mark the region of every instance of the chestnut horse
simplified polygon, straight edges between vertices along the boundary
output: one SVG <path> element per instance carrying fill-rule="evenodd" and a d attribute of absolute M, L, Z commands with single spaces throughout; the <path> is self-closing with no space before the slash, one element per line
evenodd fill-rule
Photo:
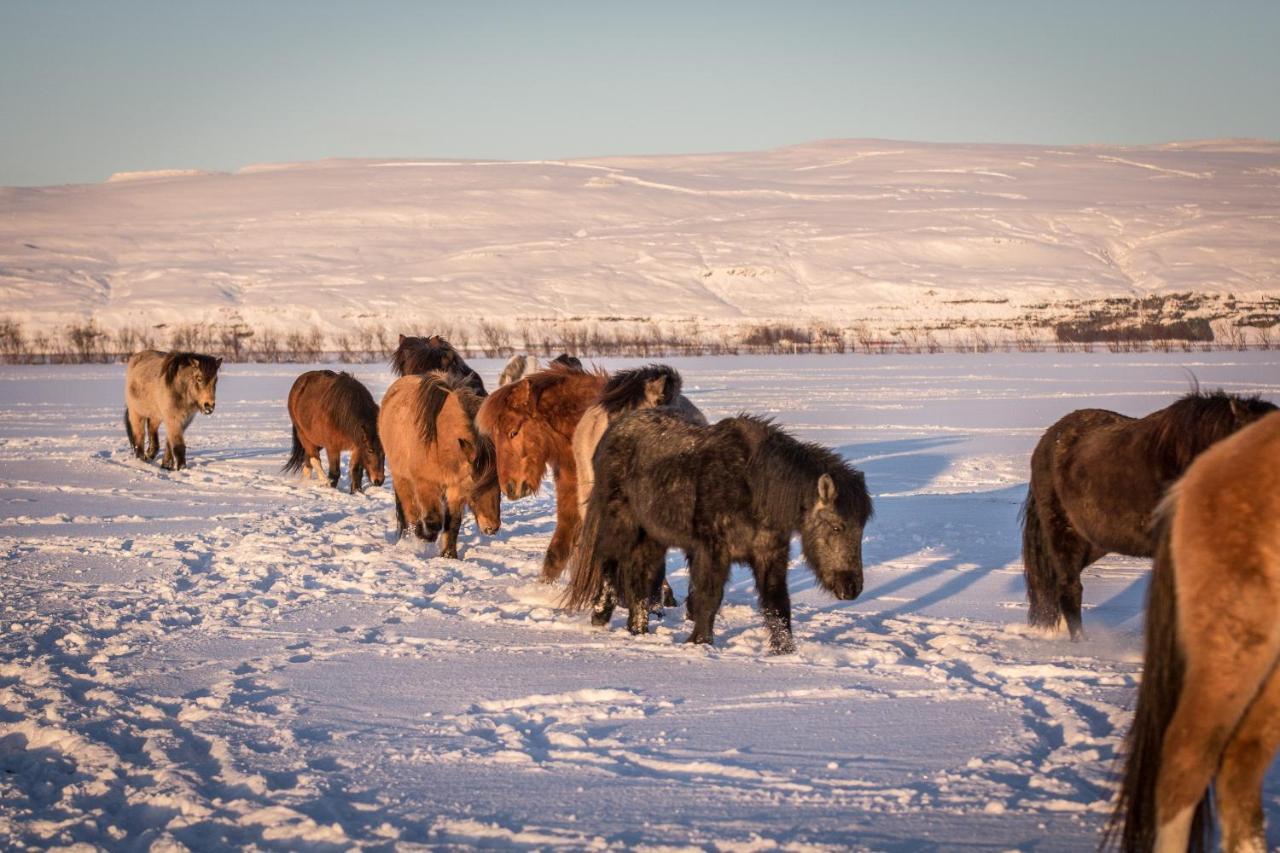
<path fill-rule="evenodd" d="M 482 397 L 487 393 L 481 378 L 463 359 L 456 349 L 442 336 L 416 337 L 400 334 L 398 346 L 391 358 L 392 370 L 399 376 L 426 373 L 432 371 L 441 371 L 462 378 L 473 391 Z"/>
<path fill-rule="evenodd" d="M 384 455 L 377 428 L 378 407 L 367 388 L 350 374 L 324 370 L 303 372 L 295 381 L 288 396 L 288 409 L 292 425 L 292 452 L 283 469 L 286 473 L 302 471 L 313 478 L 321 474 L 320 449 L 324 449 L 328 459 L 328 485 L 336 488 L 340 475 L 341 452 L 350 451 L 350 494 L 362 491 L 366 470 L 374 486 L 384 483 Z"/>
<path fill-rule="evenodd" d="M 166 448 L 161 467 L 175 471 L 186 467 L 185 431 L 198 411 L 211 415 L 215 409 L 218 372 L 223 359 L 191 352 L 165 352 L 146 350 L 132 354 L 126 368 L 126 403 L 124 423 L 128 440 L 137 457 L 151 462 L 159 451 L 159 426 L 163 423 L 166 430 Z"/>
<path fill-rule="evenodd" d="M 481 532 L 491 536 L 500 526 L 500 495 L 493 444 L 488 438 L 477 433 L 473 420 L 483 398 L 474 392 L 464 378 L 436 371 L 425 374 L 406 376 L 393 382 L 384 396 L 378 424 L 393 477 L 397 519 L 397 537 L 409 528 L 420 538 L 433 542 L 443 528 L 445 534 L 440 546 L 440 556 L 457 558 L 457 540 L 465 503 L 471 506 Z"/>
<path fill-rule="evenodd" d="M 1140 557 L 1152 557 L 1155 543 L 1150 531 L 1151 516 L 1166 488 L 1178 478 L 1197 455 L 1216 442 L 1277 408 L 1257 397 L 1243 397 L 1218 391 L 1206 394 L 1197 390 L 1167 407 L 1139 419 L 1100 409 L 1080 409 L 1063 417 L 1043 434 L 1032 455 L 1029 491 L 1023 510 L 1023 562 L 1029 604 L 1028 622 L 1033 626 L 1053 630 L 1064 617 L 1072 640 L 1082 638 L 1082 569 L 1111 552 Z"/>
<path fill-rule="evenodd" d="M 1206 450 L 1169 492 L 1158 513 L 1158 544 L 1146 613 L 1144 670 L 1127 747 L 1119 798 L 1107 837 L 1127 851 L 1208 849 L 1214 828 L 1207 788 L 1216 777 L 1215 798 L 1222 823 L 1222 850 L 1259 851 L 1266 849 L 1261 792 L 1263 779 L 1280 742 L 1280 497 L 1280 413 L 1273 413 Z"/>
<path fill-rule="evenodd" d="M 607 374 L 598 370 L 590 372 L 557 364 L 500 388 L 487 398 L 477 414 L 476 423 L 482 433 L 492 438 L 496 448 L 499 480 L 509 499 L 515 500 L 537 492 L 549 464 L 555 479 L 557 524 L 543 562 L 542 577 L 547 583 L 556 580 L 562 572 L 577 536 L 581 517 L 579 511 L 577 473 L 572 447 L 572 438 L 576 425 L 583 414 L 597 399 L 607 380 Z"/>

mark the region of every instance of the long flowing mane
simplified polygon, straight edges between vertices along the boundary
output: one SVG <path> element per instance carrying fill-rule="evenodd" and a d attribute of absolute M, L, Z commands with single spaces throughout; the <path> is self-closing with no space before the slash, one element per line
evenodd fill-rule
<path fill-rule="evenodd" d="M 618 371 L 613 374 L 601 392 L 598 403 L 611 418 L 618 414 L 638 408 L 647 402 L 648 385 L 655 380 L 665 380 L 661 397 L 656 401 L 655 405 L 669 405 L 680 394 L 682 387 L 682 378 L 674 368 L 660 364 L 650 364 L 642 367 Z"/>
<path fill-rule="evenodd" d="M 1171 476 L 1179 475 L 1198 454 L 1214 443 L 1228 436 L 1243 425 L 1276 409 L 1275 405 L 1256 395 L 1248 396 L 1229 394 L 1222 390 L 1205 393 L 1196 389 L 1171 405 L 1149 416 L 1154 425 L 1147 439 L 1147 448 L 1152 458 L 1162 461 Z"/>
<path fill-rule="evenodd" d="M 161 368 L 166 384 L 171 386 L 176 379 L 178 373 L 184 365 L 194 361 L 206 381 L 212 380 L 217 373 L 220 365 L 220 360 L 212 356 L 186 351 L 167 352 L 162 362 Z"/>
<path fill-rule="evenodd" d="M 472 425 L 484 398 L 475 393 L 465 377 L 440 371 L 433 371 L 423 377 L 418 389 L 414 407 L 418 421 L 420 438 L 428 445 L 435 444 L 438 438 L 437 419 L 449 395 L 455 395 Z M 497 472 L 495 447 L 491 439 L 473 428 L 470 436 L 461 436 L 474 443 L 476 455 L 472 462 L 472 473 L 478 488 L 487 486 L 496 480 Z"/>
<path fill-rule="evenodd" d="M 378 406 L 368 389 L 350 373 L 324 370 L 334 380 L 325 391 L 321 401 L 337 428 L 347 435 L 368 440 L 375 450 L 382 450 L 377 430 Z"/>
<path fill-rule="evenodd" d="M 419 337 L 401 335 L 398 347 L 393 353 L 390 362 L 393 371 L 400 376 L 440 371 L 463 377 L 474 391 L 482 395 L 486 393 L 483 383 L 479 376 L 464 360 L 453 345 L 441 336 Z"/>
<path fill-rule="evenodd" d="M 874 511 L 862 472 L 852 467 L 845 459 L 829 449 L 817 444 L 798 440 L 767 418 L 750 415 L 741 415 L 734 419 L 753 441 L 754 451 L 747 466 L 757 507 L 765 517 L 796 524 L 801 516 L 811 508 L 817 497 L 817 481 L 825 473 L 832 478 L 837 488 L 836 506 L 841 515 L 859 518 L 865 524 Z"/>

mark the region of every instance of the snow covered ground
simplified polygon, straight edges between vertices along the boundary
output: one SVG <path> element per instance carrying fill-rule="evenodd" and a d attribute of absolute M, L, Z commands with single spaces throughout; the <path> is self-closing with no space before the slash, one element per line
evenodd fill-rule
<path fill-rule="evenodd" d="M 133 460 L 121 429 L 122 367 L 0 367 L 0 845 L 12 849 L 84 842 L 123 849 L 243 846 L 297 850 L 462 846 L 920 850 L 1093 848 L 1108 807 L 1110 771 L 1134 688 L 1146 562 L 1111 557 L 1085 574 L 1087 641 L 1077 645 L 1026 633 L 1016 525 L 1030 449 L 1043 428 L 1070 409 L 1098 405 L 1137 415 L 1167 404 L 1188 388 L 1188 368 L 1204 384 L 1280 398 L 1280 353 L 1185 355 L 1002 354 L 917 357 L 781 357 L 678 360 L 690 396 L 713 417 L 745 410 L 771 413 L 801 436 L 834 446 L 865 470 L 878 511 L 866 534 L 867 589 L 855 604 L 830 601 L 798 560 L 792 573 L 798 653 L 770 659 L 747 577 L 735 572 L 714 649 L 686 648 L 681 614 L 670 610 L 656 634 L 640 640 L 555 611 L 556 591 L 535 580 L 554 517 L 550 493 L 505 505 L 502 531 L 485 539 L 466 523 L 459 562 L 434 558 L 435 545 L 393 544 L 390 489 L 353 497 L 279 474 L 289 444 L 284 395 L 301 366 L 227 365 L 215 415 L 198 419 L 188 433 L 190 470 L 172 475 Z M 1273 774 L 1267 791 L 1271 843 L 1280 843 L 1280 778 Z M 379 396 L 390 378 L 380 365 L 353 368 Z M 687 576 L 673 554 L 673 585 L 682 596 Z M 501 364 L 477 362 L 489 382 Z"/>
<path fill-rule="evenodd" d="M 1227 140 L 1144 146 L 945 145 L 877 140 L 834 140 L 756 152 L 524 162 L 343 160 L 251 166 L 229 175 L 172 170 L 124 175 L 97 185 L 0 189 L 0 307 L 34 334 L 92 317 L 104 328 L 168 326 L 157 334 L 164 343 L 174 322 L 210 322 L 284 331 L 314 325 L 332 337 L 358 325 L 470 323 L 473 344 L 478 319 L 501 323 L 517 336 L 522 324 L 579 317 L 699 322 L 703 331 L 761 320 L 861 324 L 884 330 L 1077 318 L 1113 299 L 1183 291 L 1216 297 L 1212 312 L 1243 318 L 1275 298 L 1280 269 L 1280 142 Z"/>

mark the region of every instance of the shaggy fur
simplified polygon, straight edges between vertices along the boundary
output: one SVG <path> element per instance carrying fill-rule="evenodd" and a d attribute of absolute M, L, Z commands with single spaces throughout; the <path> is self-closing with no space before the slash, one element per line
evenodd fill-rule
<path fill-rule="evenodd" d="M 539 370 L 539 363 L 537 357 L 533 355 L 514 355 L 508 362 L 500 375 L 499 382 L 499 387 L 518 381 L 526 375 Z"/>
<path fill-rule="evenodd" d="M 367 388 L 350 374 L 324 370 L 304 372 L 295 380 L 288 398 L 288 409 L 292 425 L 292 453 L 282 469 L 287 472 L 303 472 L 313 477 L 321 475 L 320 448 L 324 448 L 328 461 L 327 481 L 331 487 L 336 487 L 340 476 L 341 452 L 350 452 L 350 493 L 362 491 L 366 471 L 375 486 L 384 482 L 384 454 L 377 430 L 378 407 Z"/>
<path fill-rule="evenodd" d="M 667 407 L 640 410 L 619 418 L 608 428 L 593 457 L 597 480 L 591 496 L 566 606 L 574 610 L 593 605 L 593 623 L 607 625 L 617 599 L 629 606 L 628 628 L 634 633 L 647 633 L 648 603 L 657 592 L 668 547 L 683 548 L 690 558 L 689 616 L 695 623 L 688 642 L 712 643 L 714 622 L 733 561 L 748 563 L 753 570 L 772 653 L 786 653 L 793 649 L 786 574 L 791 535 L 800 532 L 804 554 L 820 585 L 845 601 L 856 598 L 862 590 L 861 540 L 873 507 L 862 474 L 828 449 L 795 439 L 765 419 L 742 415 L 707 426 L 693 424 Z"/>
<path fill-rule="evenodd" d="M 549 465 L 555 478 L 557 521 L 543 564 L 542 578 L 549 582 L 559 577 L 577 536 L 580 520 L 577 497 L 577 472 L 571 444 L 574 429 L 585 411 L 597 398 L 607 379 L 601 371 L 588 372 L 556 364 L 499 389 L 485 400 L 476 417 L 476 424 L 480 431 L 494 441 L 497 453 L 499 481 L 509 499 L 516 500 L 536 492 Z"/>
<path fill-rule="evenodd" d="M 1081 409 L 1062 418 L 1045 433 L 1032 454 L 1030 488 L 1022 511 L 1024 572 L 1029 603 L 1029 624 L 1053 630 L 1064 617 L 1072 639 L 1083 636 L 1081 612 L 1081 570 L 1110 552 L 1142 557 L 1152 556 L 1155 544 L 1150 531 L 1152 515 L 1165 489 L 1181 475 L 1190 461 L 1213 444 L 1277 408 L 1260 398 L 1229 395 L 1219 391 L 1207 394 L 1196 392 L 1140 420 L 1100 409 Z"/>
<path fill-rule="evenodd" d="M 159 427 L 163 422 L 166 432 L 166 445 L 162 468 L 176 470 L 186 467 L 185 431 L 198 410 L 211 415 L 216 403 L 216 387 L 222 359 L 196 353 L 147 350 L 131 355 L 126 368 L 125 407 L 124 420 L 127 437 L 137 458 L 151 461 L 159 452 Z"/>
<path fill-rule="evenodd" d="M 463 377 L 437 371 L 403 377 L 392 384 L 385 396 L 377 425 L 388 454 L 396 500 L 397 537 L 410 528 L 419 538 L 432 541 L 444 530 L 439 553 L 445 557 L 457 558 L 457 540 L 465 505 L 470 505 L 482 532 L 489 536 L 500 526 L 500 497 L 493 443 L 475 430 L 474 420 L 483 400 Z"/>
<path fill-rule="evenodd" d="M 1106 841 L 1127 851 L 1211 849 L 1214 817 L 1208 788 L 1213 781 L 1222 824 L 1222 849 L 1229 851 L 1265 850 L 1261 783 L 1280 742 L 1280 475 L 1280 413 L 1274 413 L 1214 445 L 1194 460 L 1159 509 L 1158 546 L 1148 600 L 1144 665 L 1133 724 L 1127 739 L 1119 796 Z"/>
<path fill-rule="evenodd" d="M 440 371 L 463 378 L 471 389 L 481 397 L 487 393 L 481 378 L 464 360 L 454 347 L 445 339 L 437 335 L 426 337 L 405 336 L 401 333 L 398 346 L 391 358 L 391 367 L 398 376 Z"/>

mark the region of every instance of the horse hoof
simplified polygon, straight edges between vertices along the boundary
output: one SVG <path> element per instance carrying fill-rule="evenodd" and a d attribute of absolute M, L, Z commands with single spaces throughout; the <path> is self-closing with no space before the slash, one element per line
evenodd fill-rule
<path fill-rule="evenodd" d="M 685 641 L 686 644 L 701 645 L 712 645 L 712 637 L 695 633 L 689 636 Z"/>
<path fill-rule="evenodd" d="M 768 654 L 771 656 L 778 656 L 791 654 L 795 653 L 796 649 L 794 641 L 789 638 L 782 641 L 771 641 Z"/>

